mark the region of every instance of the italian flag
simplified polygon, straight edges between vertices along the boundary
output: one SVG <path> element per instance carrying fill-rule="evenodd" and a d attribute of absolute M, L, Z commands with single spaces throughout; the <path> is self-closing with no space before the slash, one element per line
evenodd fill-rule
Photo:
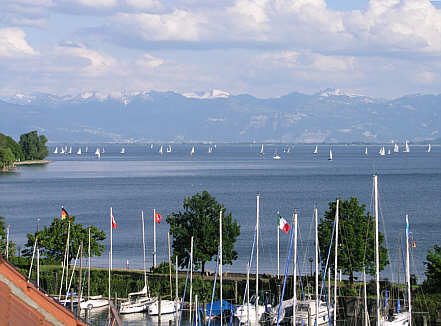
<path fill-rule="evenodd" d="M 278 216 L 278 220 L 279 228 L 285 232 L 287 234 L 288 234 L 291 227 L 285 219 L 279 215 Z"/>

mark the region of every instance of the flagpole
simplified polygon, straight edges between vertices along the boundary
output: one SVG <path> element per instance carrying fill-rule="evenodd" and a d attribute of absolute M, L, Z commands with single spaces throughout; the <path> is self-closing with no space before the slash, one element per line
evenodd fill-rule
<path fill-rule="evenodd" d="M 156 224 L 155 219 L 156 213 L 156 209 L 154 209 L 153 212 L 153 266 L 155 269 L 156 265 Z"/>
<path fill-rule="evenodd" d="M 335 246 L 334 265 L 334 269 L 335 267 L 334 274 L 334 314 L 333 318 L 334 322 L 333 325 L 336 326 L 337 324 L 337 291 L 338 269 L 338 237 L 339 233 L 338 229 L 339 225 L 339 199 L 337 199 L 336 202 L 335 223 L 335 236 L 336 234 L 335 241 Z"/>
<path fill-rule="evenodd" d="M 110 257 L 109 266 L 109 270 L 112 270 L 113 261 L 112 260 L 113 244 L 112 233 L 112 220 L 113 216 L 112 207 L 110 207 Z M 110 286 L 109 284 L 109 288 L 110 290 Z M 110 292 L 109 295 L 110 297 Z"/>
<path fill-rule="evenodd" d="M 258 293 L 259 287 L 259 283 L 258 279 L 259 275 L 259 227 L 259 219 L 260 199 L 260 193 L 258 192 L 256 196 L 256 291 L 255 312 L 255 320 L 257 324 L 259 322 L 258 315 L 258 305 L 259 291 Z"/>
<path fill-rule="evenodd" d="M 297 297 L 296 299 L 297 293 L 296 294 L 297 281 L 296 277 L 297 271 L 297 220 L 297 212 L 295 211 L 293 215 L 294 238 L 294 244 L 293 271 L 293 307 L 297 307 Z M 293 320 L 292 324 L 295 326 L 296 324 L 296 308 L 295 308 L 291 311 L 293 311 L 293 317 L 292 315 Z"/>
<path fill-rule="evenodd" d="M 280 266 L 279 262 L 280 254 L 279 240 L 280 234 L 279 236 L 280 220 L 280 215 L 279 211 L 277 211 L 278 221 L 278 225 L 276 226 L 277 238 L 277 277 L 279 280 L 280 274 Z"/>
<path fill-rule="evenodd" d="M 8 254 L 9 248 L 9 230 L 10 226 L 9 224 L 7 228 L 6 241 L 6 260 L 8 260 L 9 252 Z"/>
<path fill-rule="evenodd" d="M 220 249 L 219 264 L 220 284 L 220 326 L 224 325 L 223 324 L 223 306 L 222 302 L 223 298 L 223 293 L 222 289 L 223 281 L 222 258 L 223 253 L 222 248 L 222 209 L 220 210 L 219 227 L 219 232 L 220 236 L 219 245 Z"/>

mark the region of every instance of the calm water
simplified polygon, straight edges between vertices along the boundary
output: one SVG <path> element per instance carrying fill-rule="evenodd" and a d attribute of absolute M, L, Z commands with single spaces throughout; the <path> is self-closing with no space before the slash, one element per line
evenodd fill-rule
<path fill-rule="evenodd" d="M 118 227 L 113 233 L 113 263 L 115 267 L 125 267 L 128 260 L 130 267 L 142 268 L 142 247 L 140 213 L 143 209 L 147 219 L 146 230 L 147 251 L 151 254 L 153 246 L 152 212 L 155 207 L 162 216 L 181 209 L 184 197 L 206 189 L 233 214 L 241 226 L 241 234 L 236 244 L 239 258 L 232 266 L 226 265 L 223 270 L 243 272 L 251 249 L 256 211 L 256 193 L 261 192 L 261 255 L 259 271 L 277 273 L 276 238 L 276 210 L 289 221 L 295 208 L 299 214 L 300 242 L 300 265 L 303 275 L 310 272 L 309 257 L 313 256 L 311 242 L 312 236 L 313 208 L 316 204 L 322 216 L 329 203 L 339 196 L 345 200 L 354 195 L 369 209 L 372 205 L 372 175 L 375 171 L 379 176 L 381 214 L 384 222 L 379 222 L 387 236 L 387 243 L 394 273 L 388 267 L 382 276 L 397 280 L 398 238 L 405 230 L 404 215 L 409 214 L 411 228 L 416 244 L 412 252 L 413 260 L 412 272 L 418 275 L 420 280 L 424 278 L 424 261 L 428 250 L 435 244 L 441 244 L 441 147 L 434 146 L 431 153 L 425 153 L 425 147 L 413 146 L 410 153 L 396 153 L 381 157 L 377 155 L 380 146 L 368 146 L 369 156 L 364 155 L 364 146 L 333 146 L 334 161 L 328 161 L 329 146 L 319 146 L 319 155 L 312 155 L 313 146 L 293 146 L 291 153 L 284 153 L 284 145 L 266 145 L 264 157 L 259 156 L 260 145 L 243 144 L 239 145 L 220 144 L 209 154 L 207 145 L 196 145 L 196 155 L 189 156 L 191 145 L 174 145 L 172 153 L 158 154 L 158 146 L 125 145 L 126 154 L 120 154 L 121 145 L 105 144 L 105 152 L 99 161 L 93 154 L 97 145 L 89 145 L 89 153 L 81 155 L 50 155 L 52 163 L 46 166 L 20 167 L 16 173 L 0 175 L 0 213 L 11 226 L 11 237 L 21 248 L 26 240 L 26 233 L 36 231 L 38 217 L 40 226 L 50 224 L 53 218 L 59 216 L 61 204 L 85 226 L 92 224 L 109 231 L 109 206 L 113 208 Z M 157 228 L 158 262 L 167 260 L 167 225 L 164 219 Z M 288 237 L 281 232 L 281 270 L 286 256 Z M 107 254 L 93 259 L 93 265 L 107 267 Z M 282 156 L 280 160 L 271 159 L 275 150 Z M 148 254 L 148 265 L 152 265 L 152 255 Z M 206 268 L 214 269 L 212 264 Z"/>

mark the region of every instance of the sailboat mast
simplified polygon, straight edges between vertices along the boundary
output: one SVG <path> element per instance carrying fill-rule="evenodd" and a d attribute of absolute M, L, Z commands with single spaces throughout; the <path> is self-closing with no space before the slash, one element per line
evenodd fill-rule
<path fill-rule="evenodd" d="M 112 235 L 113 231 L 112 230 L 112 224 L 113 216 L 112 207 L 110 207 L 110 262 L 109 269 L 112 270 L 113 261 L 112 260 L 112 252 L 113 252 L 112 248 L 113 244 Z"/>
<path fill-rule="evenodd" d="M 190 304 L 189 308 L 190 316 L 190 325 L 192 325 L 192 290 L 193 292 L 192 285 L 193 267 L 193 235 L 191 238 L 191 242 L 190 259 Z"/>
<path fill-rule="evenodd" d="M 169 274 L 170 292 L 170 300 L 171 300 L 173 296 L 172 291 L 172 280 L 171 257 L 170 240 L 170 232 L 167 233 L 168 237 L 168 254 L 169 270 Z"/>
<path fill-rule="evenodd" d="M 256 324 L 258 321 L 258 315 L 259 283 L 259 232 L 259 221 L 260 197 L 260 193 L 258 192 L 256 196 L 256 291 L 255 312 L 255 316 Z"/>
<path fill-rule="evenodd" d="M 296 280 L 297 270 L 297 212 L 294 212 L 293 217 L 294 237 L 294 244 L 293 275 L 293 325 L 295 326 L 296 324 L 296 313 L 297 299 L 296 290 L 297 284 Z"/>
<path fill-rule="evenodd" d="M 334 326 L 338 325 L 337 324 L 337 284 L 338 276 L 337 278 L 338 272 L 338 237 L 339 231 L 338 233 L 339 221 L 339 199 L 337 199 L 336 202 L 335 223 L 335 229 L 336 233 L 335 244 L 334 266 L 334 317 L 333 315 L 334 322 Z"/>
<path fill-rule="evenodd" d="M 156 213 L 156 209 L 154 209 L 153 212 L 153 267 L 156 268 L 156 224 L 155 219 Z"/>
<path fill-rule="evenodd" d="M 379 238 L 378 215 L 378 179 L 377 175 L 373 175 L 374 191 L 374 203 L 375 225 L 375 251 L 376 273 L 376 303 L 377 325 L 380 326 L 380 295 L 379 272 L 379 241 L 378 236 Z"/>
<path fill-rule="evenodd" d="M 145 238 L 144 221 L 144 214 L 142 209 L 141 213 L 142 225 L 142 232 L 143 250 L 143 260 L 144 278 L 144 286 L 146 289 L 147 285 L 147 281 L 146 268 L 146 260 L 145 243 Z"/>
<path fill-rule="evenodd" d="M 366 276 L 365 269 L 363 266 L 363 280 L 364 298 L 364 312 L 365 322 L 364 326 L 368 326 L 369 324 L 368 310 L 367 299 L 367 295 L 366 280 Z"/>
<path fill-rule="evenodd" d="M 318 210 L 316 206 L 314 210 L 315 220 L 315 283 L 316 307 L 316 311 L 315 326 L 318 326 L 318 322 L 319 302 L 319 291 L 318 286 L 319 283 L 318 274 L 319 254 L 318 249 L 319 251 L 318 242 Z"/>
<path fill-rule="evenodd" d="M 281 277 L 280 276 L 280 247 L 279 245 L 280 241 L 279 237 L 280 238 L 280 218 L 279 211 L 277 211 L 278 221 L 277 226 L 276 224 L 277 240 L 277 278 Z"/>
<path fill-rule="evenodd" d="M 412 308 L 411 301 L 411 293 L 410 272 L 410 262 L 409 241 L 409 229 L 408 216 L 406 213 L 406 272 L 408 299 L 408 306 L 409 322 L 409 326 L 412 326 L 412 311 L 411 306 Z"/>
<path fill-rule="evenodd" d="M 91 246 L 90 242 L 91 236 L 90 237 L 91 232 L 91 228 L 89 226 L 88 231 L 88 291 L 87 296 L 89 301 L 90 297 L 90 277 L 91 259 Z"/>
<path fill-rule="evenodd" d="M 220 326 L 224 325 L 223 324 L 223 297 L 222 285 L 223 283 L 223 276 L 222 263 L 223 265 L 222 258 L 223 253 L 222 246 L 222 209 L 220 210 L 219 227 L 219 245 L 220 249 L 219 264 L 220 284 Z"/>

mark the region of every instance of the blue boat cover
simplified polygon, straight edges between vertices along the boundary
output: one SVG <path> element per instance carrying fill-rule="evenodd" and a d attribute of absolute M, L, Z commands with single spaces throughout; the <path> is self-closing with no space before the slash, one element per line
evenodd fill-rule
<path fill-rule="evenodd" d="M 211 316 L 219 316 L 220 314 L 220 300 L 213 302 L 213 306 L 211 312 Z M 223 300 L 222 303 L 222 310 L 225 311 L 230 311 L 230 309 L 233 313 L 236 309 L 236 306 L 235 306 L 231 304 L 227 301 Z M 206 305 L 206 310 L 205 315 L 208 317 L 210 314 L 211 303 L 207 304 Z M 202 307 L 201 310 L 203 309 Z"/>

